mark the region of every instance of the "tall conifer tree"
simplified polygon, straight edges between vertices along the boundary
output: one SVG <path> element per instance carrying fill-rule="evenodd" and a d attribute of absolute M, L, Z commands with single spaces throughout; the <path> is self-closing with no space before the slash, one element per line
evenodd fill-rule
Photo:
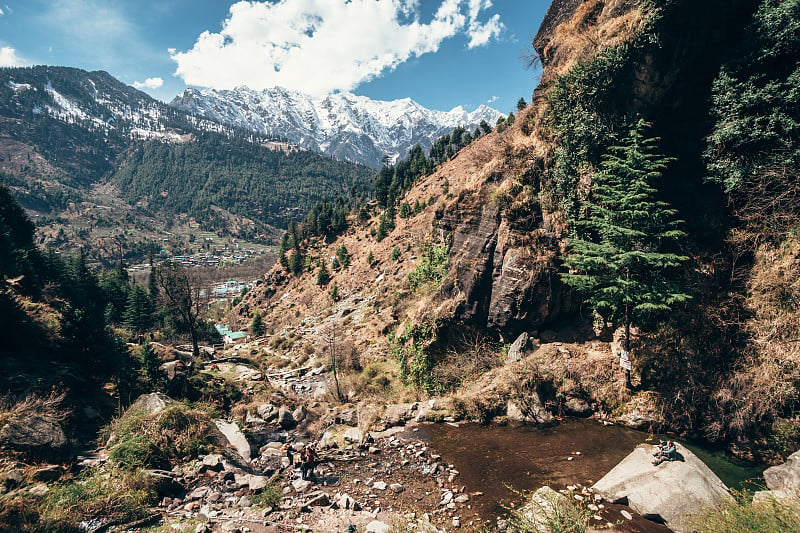
<path fill-rule="evenodd" d="M 582 205 L 584 218 L 575 223 L 575 236 L 568 240 L 569 254 L 565 259 L 566 273 L 562 274 L 562 281 L 585 295 L 585 302 L 606 321 L 625 327 L 625 351 L 630 352 L 630 325 L 669 312 L 676 305 L 691 298 L 669 276 L 669 272 L 680 266 L 688 258 L 675 252 L 679 239 L 685 235 L 678 227 L 683 223 L 676 219 L 677 211 L 658 199 L 655 183 L 661 176 L 671 159 L 657 153 L 658 138 L 646 138 L 647 123 L 640 119 L 621 145 L 612 147 L 603 158 L 588 198 Z M 626 384 L 630 387 L 630 374 L 626 369 Z"/>

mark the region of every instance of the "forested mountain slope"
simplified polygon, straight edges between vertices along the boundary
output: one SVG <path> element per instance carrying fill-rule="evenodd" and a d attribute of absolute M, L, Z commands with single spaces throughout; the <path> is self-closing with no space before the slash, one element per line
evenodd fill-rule
<path fill-rule="evenodd" d="M 0 174 L 24 207 L 35 213 L 47 244 L 67 249 L 84 246 L 93 257 L 109 261 L 102 251 L 123 246 L 122 257 L 140 256 L 149 244 L 164 237 L 163 232 L 178 215 L 191 216 L 201 229 L 268 242 L 275 237 L 274 225 L 283 225 L 286 219 L 301 216 L 317 200 L 363 190 L 373 177 L 373 170 L 333 160 L 320 154 L 294 149 L 207 119 L 190 116 L 124 84 L 104 72 L 88 72 L 70 67 L 0 68 Z M 133 218 L 143 222 L 135 228 L 122 222 Z"/>

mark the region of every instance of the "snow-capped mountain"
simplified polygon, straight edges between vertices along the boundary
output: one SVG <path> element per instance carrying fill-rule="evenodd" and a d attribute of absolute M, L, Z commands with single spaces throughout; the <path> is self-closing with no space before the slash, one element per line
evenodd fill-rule
<path fill-rule="evenodd" d="M 394 101 L 380 101 L 348 93 L 339 93 L 323 97 L 313 97 L 300 92 L 277 87 L 260 91 L 240 87 L 233 90 L 188 89 L 169 104 L 173 107 L 199 117 L 203 117 L 270 137 L 283 139 L 301 147 L 322 152 L 335 158 L 364 164 L 378 168 L 386 155 L 393 161 L 406 155 L 414 145 L 419 144 L 426 149 L 439 137 L 450 133 L 456 126 L 462 126 L 471 131 L 483 120 L 493 126 L 502 113 L 483 105 L 471 113 L 459 106 L 447 112 L 430 110 L 408 98 Z"/>

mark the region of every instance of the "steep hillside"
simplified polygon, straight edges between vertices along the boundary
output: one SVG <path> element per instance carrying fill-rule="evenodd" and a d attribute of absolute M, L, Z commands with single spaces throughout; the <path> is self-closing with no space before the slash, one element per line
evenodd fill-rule
<path fill-rule="evenodd" d="M 332 332 L 364 361 L 395 360 L 394 375 L 416 384 L 418 393 L 442 391 L 442 370 L 478 359 L 475 349 L 492 352 L 491 342 L 510 343 L 526 332 L 519 344 L 534 352 L 534 372 L 543 402 L 564 407 L 570 398 L 596 404 L 599 411 L 642 428 L 688 432 L 714 439 L 775 442 L 772 426 L 796 428 L 794 356 L 787 357 L 772 375 L 786 390 L 775 403 L 738 402 L 730 397 L 735 383 L 749 382 L 754 393 L 764 387 L 747 374 L 754 363 L 750 347 L 765 343 L 748 320 L 754 304 L 746 299 L 764 268 L 752 270 L 754 258 L 767 251 L 741 248 L 731 237 L 748 222 L 727 210 L 725 190 L 709 180 L 707 136 L 715 126 L 720 73 L 754 52 L 742 50 L 741 42 L 758 43 L 757 34 L 776 31 L 781 16 L 791 17 L 797 3 L 760 2 L 742 0 L 645 2 L 586 0 L 554 2 L 534 43 L 546 71 L 532 103 L 505 130 L 482 137 L 414 184 L 402 201 L 428 207 L 406 218 L 396 218 L 391 205 L 383 215 L 354 221 L 348 233 L 331 244 L 317 242 L 304 251 L 308 272 L 296 278 L 276 268 L 230 317 L 244 326 L 257 307 L 274 335 L 273 344 L 299 356 L 324 348 Z M 622 324 L 610 315 L 603 325 L 584 303 L 584 295 L 562 284 L 563 263 L 585 219 L 595 176 L 610 150 L 621 143 L 640 116 L 652 124 L 652 135 L 660 137 L 658 149 L 672 160 L 655 185 L 660 202 L 673 206 L 685 232 L 680 252 L 689 258 L 671 280 L 693 298 L 667 307 L 671 311 L 639 319 L 632 331 L 633 388 L 627 389 L 614 357 L 623 346 L 611 327 Z M 349 266 L 331 271 L 328 284 L 318 276 L 320 262 L 330 265 L 342 245 L 352 257 Z M 793 25 L 779 39 L 783 53 L 797 60 Z M 395 227 L 384 240 L 374 239 L 381 221 L 394 218 Z M 478 411 L 503 414 L 505 404 L 488 402 Z M 797 212 L 793 205 L 781 209 L 791 221 Z M 479 405 L 475 390 L 462 405 Z M 782 242 L 793 225 L 785 224 L 777 240 Z M 784 112 L 798 118 L 789 98 Z M 757 316 L 768 316 L 763 299 Z"/>

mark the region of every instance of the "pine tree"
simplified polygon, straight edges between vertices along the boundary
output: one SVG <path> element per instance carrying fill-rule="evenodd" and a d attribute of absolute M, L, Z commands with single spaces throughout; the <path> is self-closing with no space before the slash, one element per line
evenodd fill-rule
<path fill-rule="evenodd" d="M 250 328 L 253 335 L 257 337 L 263 336 L 266 331 L 266 328 L 259 310 L 256 310 L 251 323 Z"/>
<path fill-rule="evenodd" d="M 127 303 L 123 316 L 125 326 L 133 332 L 140 333 L 149 330 L 153 323 L 153 305 L 149 295 L 139 284 L 133 284 L 128 294 Z"/>
<path fill-rule="evenodd" d="M 658 200 L 654 182 L 659 179 L 671 159 L 657 153 L 657 139 L 644 137 L 648 123 L 640 119 L 622 145 L 611 147 L 601 163 L 601 169 L 595 176 L 590 197 L 583 203 L 584 219 L 576 222 L 576 236 L 568 240 L 569 255 L 564 259 L 568 272 L 561 275 L 562 280 L 585 296 L 585 302 L 607 322 L 624 325 L 625 331 L 625 350 L 630 353 L 630 324 L 657 317 L 690 298 L 678 285 L 669 279 L 668 273 L 685 263 L 687 257 L 674 253 L 679 239 L 685 235 L 678 227 L 683 223 L 675 218 L 677 212 L 665 202 Z M 626 384 L 630 387 L 630 374 L 626 369 Z"/>
<path fill-rule="evenodd" d="M 327 285 L 330 280 L 330 275 L 326 267 L 326 263 L 323 259 L 320 263 L 319 269 L 317 275 L 317 285 L 322 286 Z"/>

